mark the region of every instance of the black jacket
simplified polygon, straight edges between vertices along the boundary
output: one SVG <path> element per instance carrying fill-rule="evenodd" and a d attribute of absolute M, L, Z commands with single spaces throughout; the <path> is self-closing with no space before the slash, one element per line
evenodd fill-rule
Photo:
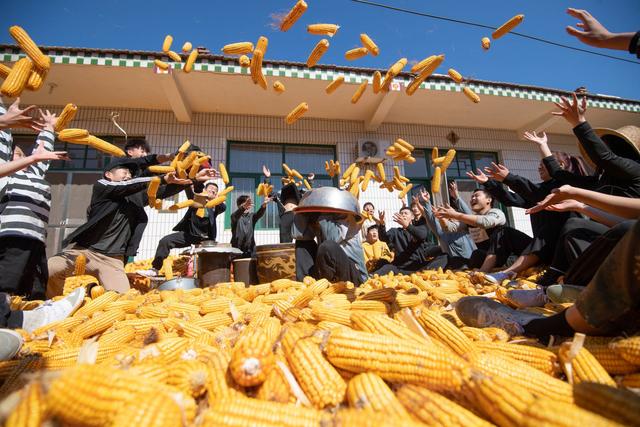
<path fill-rule="evenodd" d="M 88 211 L 88 220 L 63 241 L 63 247 L 76 242 L 95 240 L 97 230 L 105 228 L 104 223 L 111 220 L 114 213 L 127 205 L 134 205 L 136 209 L 142 209 L 148 204 L 148 198 L 146 192 L 151 177 L 139 177 L 128 181 L 114 182 L 103 179 L 98 180 L 93 187 L 91 202 Z M 177 185 L 161 185 L 157 194 L 158 199 L 169 197 L 182 191 L 186 187 Z M 136 236 L 135 232 L 142 219 L 138 215 L 131 225 L 132 234 L 127 247 L 132 247 L 132 241 Z"/>
<path fill-rule="evenodd" d="M 388 232 L 384 226 L 379 228 L 380 236 L 380 240 L 387 242 L 391 250 L 395 255 L 393 264 L 400 268 L 407 266 L 414 263 L 423 263 L 433 257 L 442 253 L 440 247 L 432 244 L 427 241 L 429 231 L 425 218 L 420 218 L 419 220 L 410 225 L 406 229 L 400 228 L 391 228 Z"/>
<path fill-rule="evenodd" d="M 566 184 L 603 193 L 636 198 L 640 196 L 640 162 L 616 155 L 593 130 L 587 121 L 576 126 L 573 130 L 583 148 L 601 172 L 599 175 L 589 176 L 582 176 L 563 170 L 559 164 L 553 156 L 545 157 L 543 161 L 550 175 L 556 180 L 558 186 Z"/>
<path fill-rule="evenodd" d="M 212 208 L 206 208 L 207 210 L 209 223 L 208 232 L 208 239 L 211 240 L 216 241 L 217 235 L 217 230 L 216 217 L 220 214 L 226 211 L 226 205 L 223 203 Z M 191 229 L 190 224 L 191 221 L 197 221 L 201 219 L 196 216 L 197 209 L 193 208 L 189 208 L 181 220 L 173 229 L 173 231 L 178 231 L 190 234 Z M 188 198 L 193 198 L 194 193 L 191 188 L 186 188 L 185 192 Z M 195 183 L 194 187 L 197 192 L 202 191 L 204 185 L 200 183 Z"/>

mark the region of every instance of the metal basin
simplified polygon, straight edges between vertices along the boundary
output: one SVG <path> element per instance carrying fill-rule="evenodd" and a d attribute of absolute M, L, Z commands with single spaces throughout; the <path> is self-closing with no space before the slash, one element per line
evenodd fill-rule
<path fill-rule="evenodd" d="M 362 221 L 360 208 L 358 200 L 349 192 L 344 190 L 340 190 L 334 187 L 319 187 L 306 192 L 302 197 L 300 201 L 299 206 L 294 209 L 294 212 L 299 213 L 323 212 L 330 213 L 343 213 L 355 215 L 357 221 Z"/>
<path fill-rule="evenodd" d="M 177 277 L 173 279 L 165 282 L 158 287 L 158 290 L 164 291 L 165 290 L 175 290 L 180 289 L 184 290 L 193 289 L 197 287 L 194 278 L 187 278 Z"/>

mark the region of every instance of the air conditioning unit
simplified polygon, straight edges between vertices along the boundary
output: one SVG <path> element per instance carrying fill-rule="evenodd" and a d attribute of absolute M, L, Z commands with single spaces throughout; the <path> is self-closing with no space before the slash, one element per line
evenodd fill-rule
<path fill-rule="evenodd" d="M 358 142 L 358 158 L 356 159 L 356 163 L 379 163 L 383 161 L 385 156 L 385 152 L 391 144 L 389 141 L 383 140 L 360 139 Z"/>

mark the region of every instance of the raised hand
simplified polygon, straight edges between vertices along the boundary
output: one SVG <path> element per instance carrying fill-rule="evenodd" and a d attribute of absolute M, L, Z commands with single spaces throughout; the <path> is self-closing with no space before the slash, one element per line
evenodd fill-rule
<path fill-rule="evenodd" d="M 554 102 L 554 104 L 561 110 L 552 112 L 551 114 L 563 117 L 574 127 L 586 121 L 585 114 L 587 106 L 586 96 L 579 101 L 575 92 L 572 95 L 572 101 L 570 101 L 564 97 L 561 97 L 561 102 Z"/>
<path fill-rule="evenodd" d="M 378 211 L 378 217 L 377 221 L 374 217 L 374 219 L 379 225 L 384 225 L 385 223 L 385 211 Z"/>
<path fill-rule="evenodd" d="M 25 128 L 40 131 L 44 128 L 44 123 L 39 122 L 34 118 L 27 114 L 28 113 L 36 108 L 35 104 L 22 109 L 19 106 L 20 100 L 19 96 L 9 107 L 6 113 L 0 116 L 0 129 L 9 128 Z"/>
<path fill-rule="evenodd" d="M 271 175 L 270 169 L 265 165 L 263 165 L 262 169 L 265 177 L 269 178 Z"/>
<path fill-rule="evenodd" d="M 491 167 L 485 167 L 485 171 L 487 176 L 491 179 L 495 180 L 499 182 L 503 182 L 509 174 L 509 170 L 503 165 L 492 162 Z"/>
<path fill-rule="evenodd" d="M 42 119 L 42 123 L 44 124 L 43 128 L 51 132 L 54 132 L 54 128 L 57 121 L 57 116 L 48 110 L 47 109 L 44 113 L 42 109 L 38 109 L 39 113 Z"/>
<path fill-rule="evenodd" d="M 403 216 L 398 213 L 397 213 L 393 215 L 393 218 L 394 222 L 398 223 L 402 228 L 407 228 L 411 223 L 411 219 Z"/>
<path fill-rule="evenodd" d="M 263 199 L 262 206 L 265 207 L 267 206 L 267 204 L 273 201 L 273 197 L 272 196 L 268 196 Z"/>
<path fill-rule="evenodd" d="M 243 203 L 242 208 L 246 211 L 247 211 L 251 210 L 253 206 L 253 202 L 251 198 L 247 198 L 247 200 Z"/>
<path fill-rule="evenodd" d="M 528 132 L 528 131 L 523 134 L 524 138 L 538 145 L 545 145 L 549 142 L 548 141 L 545 131 L 539 137 L 535 131 L 531 132 Z"/>
<path fill-rule="evenodd" d="M 420 198 L 421 198 L 423 202 L 428 203 L 430 202 L 430 195 L 424 187 L 420 189 Z"/>
<path fill-rule="evenodd" d="M 533 214 L 539 212 L 543 210 L 548 206 L 558 204 L 563 201 L 569 199 L 573 198 L 573 192 L 574 188 L 568 185 L 564 185 L 559 188 L 553 189 L 551 193 L 541 201 L 531 208 L 528 209 L 524 212 L 527 214 Z"/>
<path fill-rule="evenodd" d="M 581 202 L 571 199 L 567 199 L 555 204 L 549 205 L 545 209 L 549 211 L 563 212 L 576 211 L 580 211 L 585 208 L 585 204 Z"/>
<path fill-rule="evenodd" d="M 457 184 L 455 181 L 452 181 L 448 183 L 448 189 L 451 199 L 458 199 L 459 194 Z"/>
<path fill-rule="evenodd" d="M 445 206 L 438 207 L 435 214 L 437 218 L 453 219 L 454 218 L 458 215 L 457 211 L 447 204 L 443 205 Z"/>
<path fill-rule="evenodd" d="M 53 160 L 72 160 L 68 156 L 67 152 L 61 151 L 55 152 L 57 151 L 50 151 L 45 148 L 44 142 L 40 142 L 36 150 L 31 155 L 36 162 L 46 161 Z"/>
<path fill-rule="evenodd" d="M 219 176 L 218 172 L 214 169 L 212 168 L 208 168 L 210 169 L 203 169 L 199 171 L 196 175 L 196 180 L 202 182 L 215 178 Z"/>
<path fill-rule="evenodd" d="M 567 33 L 577 38 L 582 42 L 588 45 L 601 48 L 608 48 L 617 49 L 617 47 L 612 46 L 612 39 L 616 36 L 610 32 L 595 18 L 587 11 L 573 8 L 568 8 L 566 13 L 582 21 L 575 25 L 582 30 L 579 30 L 571 26 L 567 26 L 566 29 Z M 622 50 L 628 46 L 627 44 Z"/>
<path fill-rule="evenodd" d="M 192 181 L 189 179 L 181 179 L 177 177 L 175 172 L 169 172 L 171 173 L 167 173 L 164 177 L 166 183 L 168 184 L 187 185 L 191 185 Z"/>
<path fill-rule="evenodd" d="M 471 171 L 466 172 L 467 176 L 480 184 L 485 184 L 490 179 L 479 169 L 477 169 L 477 174 L 475 174 Z"/>

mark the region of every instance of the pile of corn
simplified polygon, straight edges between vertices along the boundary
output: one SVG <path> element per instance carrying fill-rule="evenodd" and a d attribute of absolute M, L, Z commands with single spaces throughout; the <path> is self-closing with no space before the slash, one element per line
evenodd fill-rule
<path fill-rule="evenodd" d="M 418 274 L 375 277 L 359 287 L 308 278 L 301 282 L 284 279 L 247 288 L 241 283 L 220 283 L 216 288 L 142 293 L 134 289 L 124 294 L 94 292 L 73 316 L 30 333 L 22 332 L 26 342 L 16 359 L 0 363 L 0 396 L 8 396 L 0 405 L 0 420 L 7 417 L 6 426 L 38 425 L 46 419 L 73 426 L 304 426 L 435 425 L 440 426 L 595 425 L 639 425 L 640 397 L 625 388 L 640 387 L 640 337 L 613 339 L 589 336 L 581 347 L 571 342 L 548 348 L 496 328 L 473 328 L 462 325 L 450 305 L 462 296 L 495 292 L 496 286 L 487 284 L 481 275 L 426 270 Z M 28 308 L 21 303 L 14 301 L 15 308 Z"/>

